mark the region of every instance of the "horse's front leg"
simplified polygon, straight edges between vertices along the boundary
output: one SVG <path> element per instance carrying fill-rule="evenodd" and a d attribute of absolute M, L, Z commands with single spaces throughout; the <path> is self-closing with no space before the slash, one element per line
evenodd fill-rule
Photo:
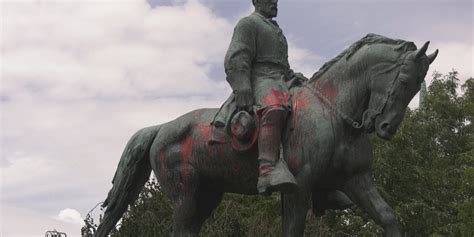
<path fill-rule="evenodd" d="M 283 236 L 293 237 L 296 236 L 303 236 L 306 222 L 306 216 L 310 206 L 310 194 L 307 192 L 300 189 L 298 192 L 290 194 L 282 194 L 283 224 Z"/>
<path fill-rule="evenodd" d="M 378 224 L 382 226 L 385 232 L 385 236 L 401 236 L 401 235 L 397 220 L 393 210 L 383 199 L 377 190 L 374 184 L 371 173 L 364 173 L 356 176 L 347 182 L 344 188 L 345 193 L 361 208 L 368 213 L 371 218 Z"/>

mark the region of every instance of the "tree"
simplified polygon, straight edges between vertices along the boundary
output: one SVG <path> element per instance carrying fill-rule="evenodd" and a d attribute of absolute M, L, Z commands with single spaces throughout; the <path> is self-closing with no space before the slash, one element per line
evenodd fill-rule
<path fill-rule="evenodd" d="M 112 231 L 112 236 L 117 237 L 142 236 L 167 236 L 171 233 L 172 227 L 172 208 L 170 200 L 161 192 L 161 188 L 156 180 L 153 176 L 146 184 L 136 201 L 134 203 L 124 215 L 121 223 L 118 227 L 118 230 Z"/>

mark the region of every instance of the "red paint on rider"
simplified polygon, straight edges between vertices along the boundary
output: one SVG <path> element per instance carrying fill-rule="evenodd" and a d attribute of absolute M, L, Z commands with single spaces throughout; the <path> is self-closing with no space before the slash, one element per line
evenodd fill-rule
<path fill-rule="evenodd" d="M 211 138 L 212 125 L 204 124 L 199 124 L 198 127 L 200 131 L 201 136 L 204 141 L 204 142 L 208 142 Z"/>
<path fill-rule="evenodd" d="M 235 124 L 232 128 L 232 133 L 235 134 L 239 134 L 241 133 L 243 128 L 241 126 L 238 122 L 237 124 Z"/>
<path fill-rule="evenodd" d="M 297 105 L 298 109 L 304 109 L 308 108 L 308 107 L 310 103 L 309 99 L 305 94 L 303 90 L 300 90 L 297 95 L 295 101 L 295 102 Z"/>
<path fill-rule="evenodd" d="M 284 96 L 284 100 L 285 104 L 289 104 L 288 103 L 290 100 L 290 96 L 288 92 L 284 92 L 283 95 Z"/>
<path fill-rule="evenodd" d="M 236 162 L 235 167 L 234 165 L 234 170 L 236 175 L 240 175 L 241 170 L 241 166 L 240 163 Z"/>
<path fill-rule="evenodd" d="M 272 89 L 270 93 L 265 96 L 264 97 L 263 102 L 265 106 L 269 106 L 274 105 L 283 106 L 288 104 L 289 102 L 289 96 L 288 92 L 284 92 L 282 95 L 282 92 L 276 89 Z"/>

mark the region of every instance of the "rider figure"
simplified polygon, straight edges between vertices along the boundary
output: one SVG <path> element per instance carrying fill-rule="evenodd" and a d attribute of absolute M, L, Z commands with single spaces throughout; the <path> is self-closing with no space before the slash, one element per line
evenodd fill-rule
<path fill-rule="evenodd" d="M 238 110 L 255 111 L 259 119 L 258 158 L 259 166 L 258 191 L 262 194 L 268 194 L 274 191 L 290 192 L 295 190 L 297 186 L 295 179 L 284 162 L 280 158 L 280 148 L 281 136 L 290 108 L 289 95 L 287 81 L 295 79 L 300 82 L 305 77 L 298 73 L 293 73 L 288 62 L 288 47 L 286 39 L 278 24 L 272 18 L 277 16 L 277 6 L 278 0 L 252 0 L 255 10 L 252 14 L 241 19 L 235 27 L 233 36 L 225 58 L 225 69 L 228 81 L 233 90 Z"/>

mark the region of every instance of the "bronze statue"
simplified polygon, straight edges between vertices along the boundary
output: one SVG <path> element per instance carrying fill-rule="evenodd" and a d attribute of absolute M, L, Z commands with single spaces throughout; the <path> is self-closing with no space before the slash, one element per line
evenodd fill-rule
<path fill-rule="evenodd" d="M 411 42 L 370 34 L 352 45 L 326 64 L 308 80 L 292 87 L 285 86 L 286 72 L 290 72 L 286 56 L 286 49 L 275 48 L 283 61 L 276 63 L 258 62 L 259 53 L 254 53 L 249 61 L 233 63 L 234 59 L 245 55 L 234 49 L 239 25 L 249 21 L 256 21 L 248 27 L 273 27 L 265 23 L 270 20 L 254 14 L 240 21 L 226 59 L 226 71 L 235 97 L 227 101 L 224 107 L 257 113 L 258 130 L 270 130 L 269 135 L 258 139 L 258 146 L 249 146 L 243 150 L 236 150 L 235 141 L 227 132 L 221 133 L 222 127 L 228 128 L 228 123 L 218 124 L 216 119 L 219 109 L 201 109 L 190 112 L 170 122 L 140 130 L 129 141 L 124 151 L 113 180 L 113 185 L 103 205 L 107 209 L 95 235 L 101 237 L 106 236 L 137 196 L 153 170 L 164 192 L 172 201 L 174 210 L 173 236 L 197 236 L 204 222 L 220 202 L 224 191 L 251 195 L 268 191 L 267 184 L 273 185 L 271 180 L 258 187 L 266 170 L 289 170 L 288 180 L 294 177 L 297 187 L 290 181 L 291 192 L 282 194 L 283 236 L 303 236 L 306 215 L 312 203 L 313 212 L 319 215 L 329 208 L 345 208 L 347 203 L 353 202 L 369 214 L 385 231 L 385 236 L 402 236 L 394 212 L 379 194 L 374 184 L 371 169 L 373 150 L 368 134 L 375 131 L 379 137 L 388 140 L 394 135 L 402 120 L 408 103 L 419 90 L 430 64 L 435 60 L 438 51 L 427 56 L 428 41 L 419 49 Z M 268 105 L 265 100 L 266 88 L 276 88 L 283 96 L 272 97 Z M 283 149 L 281 156 L 288 166 L 273 168 L 278 156 L 280 137 Z M 276 14 L 276 8 L 270 7 L 272 14 Z M 256 8 L 261 4 L 258 0 L 254 2 Z M 267 50 L 262 46 L 256 50 Z M 273 1 L 262 0 L 265 4 Z M 259 113 L 263 118 L 258 122 Z M 238 114 L 230 112 L 231 117 Z"/>

